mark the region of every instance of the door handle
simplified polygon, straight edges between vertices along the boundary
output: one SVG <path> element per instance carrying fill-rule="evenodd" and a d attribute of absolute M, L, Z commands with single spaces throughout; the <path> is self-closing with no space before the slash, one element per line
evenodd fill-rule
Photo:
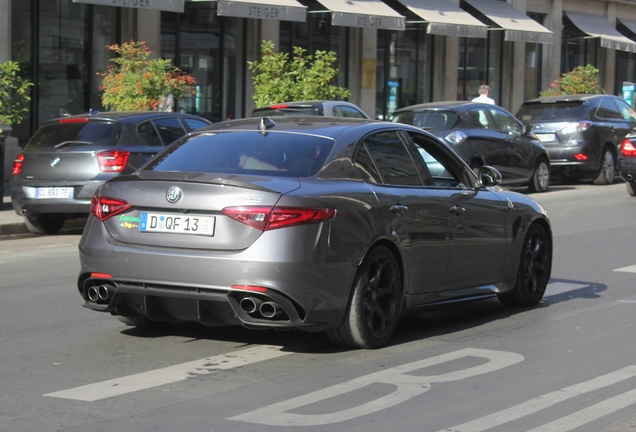
<path fill-rule="evenodd" d="M 457 205 L 452 205 L 454 206 L 449 207 L 448 211 L 455 216 L 458 216 L 464 213 L 466 210 L 465 208 Z"/>
<path fill-rule="evenodd" d="M 388 209 L 393 213 L 397 213 L 401 215 L 408 210 L 408 207 L 404 205 L 403 205 L 395 204 L 397 205 L 393 205 Z"/>

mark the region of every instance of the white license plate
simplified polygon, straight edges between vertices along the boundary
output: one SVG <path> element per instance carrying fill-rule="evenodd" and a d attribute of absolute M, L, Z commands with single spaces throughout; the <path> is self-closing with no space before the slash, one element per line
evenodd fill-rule
<path fill-rule="evenodd" d="M 557 134 L 535 134 L 540 142 L 552 142 L 557 140 L 556 135 Z"/>
<path fill-rule="evenodd" d="M 139 230 L 143 232 L 152 232 L 173 233 L 197 235 L 213 236 L 215 227 L 215 217 L 198 216 L 192 215 L 166 214 L 142 212 L 140 216 Z"/>
<path fill-rule="evenodd" d="M 72 199 L 73 197 L 74 189 L 71 187 L 40 187 L 35 189 L 35 199 Z"/>

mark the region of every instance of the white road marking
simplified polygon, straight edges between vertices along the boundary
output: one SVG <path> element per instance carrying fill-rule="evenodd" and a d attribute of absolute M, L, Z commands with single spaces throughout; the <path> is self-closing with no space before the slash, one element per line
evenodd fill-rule
<path fill-rule="evenodd" d="M 625 272 L 636 273 L 636 265 L 633 265 L 629 266 L 616 269 L 615 269 L 612 271 Z"/>
<path fill-rule="evenodd" d="M 521 418 L 547 408 L 551 407 L 555 404 L 617 383 L 624 380 L 636 377 L 636 366 L 632 365 L 608 374 L 600 376 L 585 382 L 577 384 L 543 395 L 539 396 L 528 401 L 504 410 L 482 417 L 478 419 L 445 429 L 437 432 L 480 432 Z M 571 429 L 560 429 L 558 428 L 553 431 L 564 432 Z M 613 401 L 619 403 L 625 403 L 625 400 Z M 636 403 L 636 399 L 633 399 L 630 404 Z M 607 414 L 614 412 L 610 410 L 605 413 Z M 605 404 L 601 408 L 609 408 Z M 552 429 L 546 429 L 546 432 L 554 430 Z M 597 411 L 594 415 L 598 415 L 598 408 Z M 610 401 L 615 398 L 607 400 Z"/>
<path fill-rule="evenodd" d="M 284 401 L 272 404 L 250 412 L 229 418 L 231 420 L 274 426 L 317 426 L 342 422 L 387 409 L 427 392 L 431 389 L 431 384 L 456 381 L 491 372 L 519 363 L 525 359 L 522 355 L 510 352 L 470 348 L 461 350 L 383 370 Z M 366 387 L 375 383 L 389 384 L 395 387 L 393 392 L 365 402 L 360 405 L 324 414 L 306 414 L 290 412 L 295 409 L 337 397 Z M 439 375 L 425 376 L 410 374 L 415 371 L 440 364 L 457 360 L 466 357 L 473 357 L 489 360 L 485 363 Z"/>
<path fill-rule="evenodd" d="M 553 282 L 548 284 L 546 289 L 545 296 L 551 296 L 560 294 L 591 286 L 587 284 L 581 284 L 562 282 Z"/>
<path fill-rule="evenodd" d="M 63 398 L 90 402 L 184 380 L 191 377 L 209 374 L 221 370 L 226 370 L 288 355 L 293 352 L 281 352 L 282 347 L 263 345 L 219 355 L 151 371 L 141 373 L 83 386 L 46 394 L 44 396 Z"/>
<path fill-rule="evenodd" d="M 636 390 L 632 390 L 613 397 L 569 415 L 531 430 L 527 432 L 567 432 L 607 415 L 613 413 L 636 403 Z"/>

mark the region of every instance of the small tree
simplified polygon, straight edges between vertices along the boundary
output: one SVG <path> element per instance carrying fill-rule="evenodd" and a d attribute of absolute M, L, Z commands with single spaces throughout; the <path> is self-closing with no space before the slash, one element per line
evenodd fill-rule
<path fill-rule="evenodd" d="M 18 124 L 22 121 L 24 113 L 28 113 L 28 103 L 30 100 L 30 88 L 34 84 L 21 77 L 19 63 L 11 61 L 6 61 L 0 64 L 0 123 L 11 124 Z"/>
<path fill-rule="evenodd" d="M 120 45 L 115 44 L 106 47 L 119 55 L 111 59 L 107 72 L 97 74 L 103 77 L 103 81 L 98 90 L 103 91 L 102 98 L 102 103 L 108 110 L 127 111 L 149 110 L 166 111 L 171 109 L 172 99 L 183 95 L 186 91 L 188 86 L 195 84 L 195 78 L 172 65 L 170 60 L 164 59 L 150 60 L 151 51 L 144 42 L 132 42 Z"/>
<path fill-rule="evenodd" d="M 257 107 L 287 101 L 321 99 L 332 100 L 343 99 L 349 96 L 349 91 L 345 88 L 333 84 L 339 73 L 338 69 L 334 66 L 336 59 L 336 52 L 316 51 L 314 56 L 308 55 L 306 50 L 300 47 L 293 47 L 293 58 L 290 63 L 288 53 L 274 52 L 274 43 L 270 41 L 263 41 L 261 47 L 262 61 L 248 62 L 248 67 L 253 73 L 254 93 L 253 98 Z"/>
<path fill-rule="evenodd" d="M 549 89 L 540 93 L 540 97 L 554 96 L 572 94 L 589 94 L 606 93 L 598 84 L 598 76 L 599 70 L 589 64 L 585 66 L 579 66 L 575 68 L 570 72 L 563 74 L 561 78 L 551 83 Z"/>

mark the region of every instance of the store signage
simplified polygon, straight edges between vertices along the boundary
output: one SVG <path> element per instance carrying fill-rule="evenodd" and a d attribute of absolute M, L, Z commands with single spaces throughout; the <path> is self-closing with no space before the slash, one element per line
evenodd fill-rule
<path fill-rule="evenodd" d="M 184 0 L 73 0 L 74 3 L 83 3 L 109 6 L 124 7 L 151 10 L 158 10 L 172 12 L 177 12 L 181 13 L 184 12 Z"/>

